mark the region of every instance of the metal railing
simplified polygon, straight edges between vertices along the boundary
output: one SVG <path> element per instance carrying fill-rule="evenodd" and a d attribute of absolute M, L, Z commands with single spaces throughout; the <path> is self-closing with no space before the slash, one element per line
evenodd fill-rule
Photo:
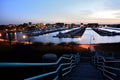
<path fill-rule="evenodd" d="M 46 74 L 46 72 L 42 74 L 41 74 L 31 77 L 24 79 L 25 80 L 39 80 L 37 79 L 42 80 L 46 80 L 47 77 L 50 77 L 49 80 L 61 80 L 63 76 L 67 75 L 70 71 L 71 72 L 72 69 L 77 65 L 80 60 L 80 54 L 78 53 L 74 55 L 70 55 L 69 57 L 65 57 L 63 56 L 58 59 L 55 63 L 0 63 L 0 68 L 3 67 L 9 67 L 7 68 L 11 67 L 15 68 L 14 67 L 16 68 L 17 67 L 32 67 L 37 66 L 38 67 L 45 66 L 49 67 L 50 66 L 56 66 L 57 68 L 56 69 L 49 72 L 49 70 Z"/>
<path fill-rule="evenodd" d="M 110 80 L 120 80 L 120 60 L 113 60 L 115 59 L 111 60 L 108 60 L 104 58 L 104 57 L 97 54 L 94 56 L 93 56 L 92 60 L 93 62 L 99 70 L 101 70 L 104 76 Z"/>

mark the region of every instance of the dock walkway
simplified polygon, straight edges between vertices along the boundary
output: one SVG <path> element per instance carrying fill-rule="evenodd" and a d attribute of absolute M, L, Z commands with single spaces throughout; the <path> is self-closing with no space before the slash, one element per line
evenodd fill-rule
<path fill-rule="evenodd" d="M 98 70 L 96 68 L 91 62 L 80 62 L 76 67 L 76 68 L 71 71 L 71 73 L 66 76 L 65 77 L 63 80 L 105 80 L 103 77 L 102 73 Z"/>

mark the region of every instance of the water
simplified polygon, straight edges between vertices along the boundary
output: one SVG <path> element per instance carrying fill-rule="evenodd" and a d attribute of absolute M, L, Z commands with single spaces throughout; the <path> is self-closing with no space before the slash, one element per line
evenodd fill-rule
<path fill-rule="evenodd" d="M 101 36 L 94 31 L 90 28 L 86 28 L 86 29 L 82 37 L 76 38 L 62 38 L 52 37 L 55 36 L 60 32 L 55 32 L 47 34 L 36 36 L 30 36 L 32 37 L 28 36 L 24 39 L 23 40 L 23 35 L 25 35 L 21 32 L 17 32 L 12 34 L 13 41 L 22 42 L 30 41 L 31 42 L 36 42 L 51 43 L 55 43 L 57 44 L 63 42 L 69 43 L 70 42 L 74 42 L 80 44 L 92 44 L 107 43 L 113 43 L 120 42 L 120 35 L 114 36 Z M 8 34 L 4 34 L 4 38 L 3 36 L 0 36 L 2 41 L 3 38 L 4 39 L 8 39 Z M 71 30 L 67 30 L 61 31 L 62 33 L 67 32 L 72 30 L 74 29 L 69 29 Z M 73 28 L 76 29 L 78 28 Z"/>
<path fill-rule="evenodd" d="M 106 43 L 113 43 L 120 42 L 120 35 L 114 36 L 101 36 L 97 33 L 94 31 L 90 29 L 92 28 L 87 28 L 81 39 L 81 43 L 84 44 L 91 44 L 89 43 L 93 44 Z"/>

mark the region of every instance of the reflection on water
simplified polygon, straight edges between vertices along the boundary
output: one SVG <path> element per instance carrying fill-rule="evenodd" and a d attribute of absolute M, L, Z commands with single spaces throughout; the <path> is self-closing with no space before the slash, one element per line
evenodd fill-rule
<path fill-rule="evenodd" d="M 1 32 L 0 34 L 0 38 L 2 36 Z"/>
<path fill-rule="evenodd" d="M 93 44 L 106 43 L 113 43 L 120 42 L 120 35 L 114 36 L 101 36 L 90 28 L 87 28 L 85 32 L 82 37 L 81 42 L 81 43 L 86 44 L 91 44 L 89 43 Z M 91 38 L 94 37 L 94 39 Z"/>
<path fill-rule="evenodd" d="M 55 36 L 60 32 L 55 32 L 47 34 L 36 36 L 23 36 L 26 35 L 21 32 L 17 32 L 13 33 L 14 32 L 8 33 L 0 33 L 0 38 L 4 40 L 8 40 L 11 39 L 13 41 L 24 42 L 28 41 L 26 42 L 37 42 L 50 43 L 48 42 L 55 43 L 59 43 L 64 42 L 68 43 L 71 42 L 75 42 L 79 44 L 92 44 L 105 43 L 109 43 L 120 42 L 120 38 L 119 34 L 118 36 L 101 36 L 94 31 L 90 28 L 87 28 L 82 37 L 76 38 L 62 38 L 52 37 Z M 62 33 L 67 32 L 72 30 L 74 29 L 69 29 L 71 30 L 67 30 L 61 31 Z M 91 38 L 95 37 L 94 38 L 94 39 Z"/>
<path fill-rule="evenodd" d="M 17 39 L 16 32 L 13 34 L 15 35 L 15 39 L 13 40 L 17 41 Z"/>

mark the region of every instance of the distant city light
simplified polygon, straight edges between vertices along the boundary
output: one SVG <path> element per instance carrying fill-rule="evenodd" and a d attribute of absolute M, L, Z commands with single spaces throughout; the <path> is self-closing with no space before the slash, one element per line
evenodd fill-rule
<path fill-rule="evenodd" d="M 28 37 L 25 35 L 23 35 L 22 38 L 25 39 Z"/>
<path fill-rule="evenodd" d="M 81 41 L 81 37 L 76 38 L 80 41 Z"/>
<path fill-rule="evenodd" d="M 1 32 L 0 34 L 0 38 L 2 36 Z"/>

